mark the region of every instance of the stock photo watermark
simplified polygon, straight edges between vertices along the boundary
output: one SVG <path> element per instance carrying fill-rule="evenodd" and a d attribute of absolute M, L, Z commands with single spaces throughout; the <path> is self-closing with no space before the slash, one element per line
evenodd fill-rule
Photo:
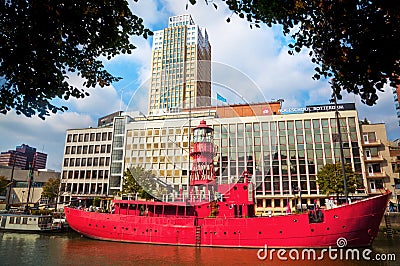
<path fill-rule="evenodd" d="M 336 242 L 336 247 L 329 246 L 328 248 L 319 249 L 307 248 L 300 249 L 300 248 L 285 249 L 281 248 L 279 249 L 271 248 L 269 249 L 267 245 L 257 251 L 257 256 L 259 260 L 267 260 L 271 261 L 275 260 L 282 261 L 286 261 L 290 260 L 295 261 L 301 260 L 306 261 L 315 261 L 330 260 L 334 261 L 338 260 L 377 261 L 396 261 L 396 254 L 392 253 L 373 253 L 372 249 L 366 248 L 362 249 L 358 248 L 346 248 L 347 244 L 347 240 L 341 236 Z"/>

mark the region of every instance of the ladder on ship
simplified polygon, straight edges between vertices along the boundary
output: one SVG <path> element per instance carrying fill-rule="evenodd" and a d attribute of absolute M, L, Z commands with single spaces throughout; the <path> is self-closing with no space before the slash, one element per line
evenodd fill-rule
<path fill-rule="evenodd" d="M 196 224 L 195 240 L 195 245 L 196 247 L 200 247 L 201 243 L 201 226 L 197 225 Z"/>
<path fill-rule="evenodd" d="M 387 238 L 393 238 L 393 232 L 390 219 L 389 213 L 385 214 L 384 216 L 386 228 Z"/>

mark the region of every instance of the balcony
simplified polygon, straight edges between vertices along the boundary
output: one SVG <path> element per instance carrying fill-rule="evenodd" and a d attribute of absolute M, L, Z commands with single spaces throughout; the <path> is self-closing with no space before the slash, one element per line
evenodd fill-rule
<path fill-rule="evenodd" d="M 383 172 L 367 172 L 367 178 L 372 179 L 382 179 L 387 177 L 387 175 L 385 171 L 381 171 Z"/>
<path fill-rule="evenodd" d="M 382 145 L 381 140 L 376 140 L 374 141 L 363 141 L 362 146 L 365 147 L 373 147 Z"/>
<path fill-rule="evenodd" d="M 365 157 L 364 161 L 366 162 L 364 163 L 368 163 L 383 162 L 384 160 L 384 159 L 382 155 L 378 155 L 378 156 Z"/>

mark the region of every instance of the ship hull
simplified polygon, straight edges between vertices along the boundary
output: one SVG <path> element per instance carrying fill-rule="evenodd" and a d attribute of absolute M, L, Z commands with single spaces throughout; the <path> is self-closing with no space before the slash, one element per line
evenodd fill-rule
<path fill-rule="evenodd" d="M 377 234 L 390 194 L 385 194 L 328 210 L 323 210 L 324 220 L 319 223 L 311 223 L 307 213 L 289 215 L 266 217 L 234 218 L 205 218 L 170 216 L 156 217 L 90 212 L 69 207 L 65 208 L 66 219 L 72 229 L 89 238 L 112 241 L 174 245 L 182 245 L 208 247 L 239 247 L 252 248 L 275 247 L 290 248 L 294 247 L 311 248 L 320 248 L 337 246 L 338 239 L 342 241 L 340 245 L 344 246 L 343 241 L 347 247 L 357 247 L 370 246 Z"/>

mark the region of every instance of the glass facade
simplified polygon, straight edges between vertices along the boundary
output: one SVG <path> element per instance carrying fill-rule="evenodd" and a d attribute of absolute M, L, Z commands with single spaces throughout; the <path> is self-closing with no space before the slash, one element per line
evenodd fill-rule
<path fill-rule="evenodd" d="M 323 112 L 317 113 L 219 118 L 216 111 L 206 111 L 191 112 L 192 119 L 189 123 L 188 113 L 173 113 L 169 119 L 168 115 L 147 117 L 131 117 L 127 114 L 114 119 L 114 127 L 82 130 L 72 130 L 67 132 L 62 180 L 62 191 L 76 195 L 102 193 L 111 195 L 122 188 L 123 171 L 132 166 L 141 166 L 151 171 L 162 182 L 171 185 L 176 191 L 187 186 L 191 159 L 189 155 L 189 133 L 204 119 L 208 125 L 214 129 L 213 141 L 215 148 L 214 167 L 219 184 L 235 182 L 241 179 L 244 171 L 249 171 L 256 189 L 257 208 L 259 212 L 284 212 L 288 203 L 291 207 L 300 202 L 299 195 L 303 204 L 310 203 L 326 196 L 319 193 L 317 182 L 317 171 L 326 164 L 339 162 L 340 154 L 338 130 L 334 112 Z M 340 125 L 343 144 L 345 161 L 364 177 L 366 169 L 361 154 L 361 141 L 375 141 L 375 136 L 371 133 L 361 134 L 356 111 L 341 111 Z M 376 150 L 372 146 L 368 151 L 371 155 L 376 155 Z M 363 185 L 368 183 L 363 179 Z"/>
<path fill-rule="evenodd" d="M 214 161 L 218 183 L 236 182 L 242 177 L 242 173 L 246 170 L 252 175 L 256 188 L 256 196 L 261 207 L 266 210 L 279 208 L 283 211 L 288 201 L 294 206 L 294 201 L 290 201 L 300 190 L 305 203 L 312 203 L 313 199 L 321 197 L 316 180 L 318 170 L 326 164 L 339 162 L 340 154 L 337 123 L 333 112 L 325 112 L 311 115 L 307 114 L 283 115 L 264 117 L 215 118 L 211 116 L 203 118 L 214 130 L 214 142 L 216 149 Z M 188 119 L 174 119 L 159 121 L 141 121 L 131 122 L 126 125 L 125 168 L 134 165 L 140 165 L 147 169 L 152 170 L 154 174 L 164 182 L 172 184 L 177 188 L 181 185 L 186 185 L 189 165 L 188 148 Z M 344 150 L 345 161 L 352 166 L 355 171 L 362 173 L 360 134 L 356 111 L 348 111 L 340 118 L 341 134 Z M 193 127 L 199 125 L 200 119 L 194 119 L 191 123 Z"/>

